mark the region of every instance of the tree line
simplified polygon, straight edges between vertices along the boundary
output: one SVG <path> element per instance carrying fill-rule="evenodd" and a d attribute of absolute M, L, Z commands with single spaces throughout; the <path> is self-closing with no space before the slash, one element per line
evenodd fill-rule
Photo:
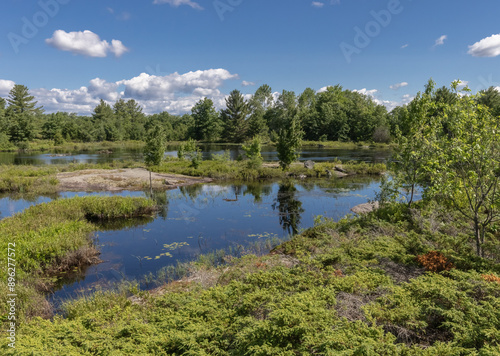
<path fill-rule="evenodd" d="M 270 86 L 262 84 L 248 100 L 239 90 L 233 90 L 226 99 L 226 108 L 218 111 L 210 98 L 201 99 L 193 107 L 190 113 L 179 116 L 163 112 L 151 115 L 144 114 L 140 105 L 134 99 L 126 100 L 120 99 L 111 105 L 102 99 L 89 117 L 65 112 L 45 114 L 25 85 L 14 85 L 6 100 L 0 97 L 0 144 L 13 143 L 21 147 L 34 139 L 54 140 L 58 144 L 64 141 L 91 142 L 133 140 L 146 141 L 148 130 L 158 125 L 163 127 L 168 141 L 185 141 L 189 139 L 211 142 L 243 143 L 257 136 L 263 141 L 278 142 L 280 135 L 286 134 L 284 130 L 292 126 L 301 139 L 311 141 L 343 141 L 358 142 L 362 141 L 387 142 L 396 137 L 399 131 L 404 135 L 409 132 L 410 122 L 407 105 L 397 107 L 389 113 L 384 106 L 376 103 L 371 97 L 355 91 L 345 90 L 340 85 L 330 86 L 320 93 L 308 87 L 299 95 L 285 90 L 275 97 Z M 500 94 L 494 87 L 480 92 L 476 100 L 490 109 L 495 118 L 500 116 Z M 431 99 L 434 103 L 453 104 L 460 96 L 451 89 L 444 87 L 432 91 Z"/>
<path fill-rule="evenodd" d="M 179 116 L 163 112 L 151 115 L 144 114 L 140 105 L 133 99 L 127 100 L 120 99 L 111 105 L 102 99 L 89 117 L 65 112 L 45 114 L 25 85 L 15 85 L 10 92 L 7 99 L 0 98 L 0 143 L 12 142 L 19 145 L 37 139 L 53 140 L 57 143 L 65 141 L 97 142 L 102 141 L 145 140 L 149 129 L 157 124 L 161 125 L 165 130 L 168 141 L 184 141 L 190 139 L 202 141 L 240 143 L 257 136 L 265 140 L 276 141 L 283 126 L 291 120 L 301 129 L 303 139 L 317 141 L 335 140 L 352 141 L 388 140 L 390 135 L 386 109 L 364 94 L 342 89 L 340 86 L 330 87 L 320 94 L 309 87 L 300 95 L 285 90 L 275 98 L 270 87 L 262 84 L 248 100 L 239 90 L 233 90 L 226 99 L 226 108 L 217 111 L 212 100 L 206 97 L 196 103 L 189 114 Z M 386 131 L 386 138 L 376 134 Z"/>

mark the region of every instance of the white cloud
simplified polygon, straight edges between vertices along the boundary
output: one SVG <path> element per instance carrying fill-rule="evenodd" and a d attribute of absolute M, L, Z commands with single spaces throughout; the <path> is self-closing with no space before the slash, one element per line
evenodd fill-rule
<path fill-rule="evenodd" d="M 125 97 L 159 99 L 177 93 L 192 93 L 197 89 L 215 89 L 221 86 L 225 80 L 234 79 L 238 79 L 238 74 L 232 74 L 228 71 L 224 69 L 208 69 L 210 70 L 190 72 L 181 75 L 176 72 L 172 74 L 164 76 L 156 76 L 143 73 L 136 77 L 129 80 L 118 81 L 118 85 L 125 84 Z"/>
<path fill-rule="evenodd" d="M 437 39 L 435 41 L 434 47 L 438 46 L 443 45 L 445 40 L 447 39 L 447 35 L 443 35 L 441 36 Z"/>
<path fill-rule="evenodd" d="M 322 8 L 325 4 L 321 2 L 315 1 L 313 1 L 311 5 L 314 7 L 318 8 Z"/>
<path fill-rule="evenodd" d="M 315 93 L 320 93 L 328 91 L 327 90 L 328 86 L 324 86 L 326 87 L 323 87 L 316 91 L 318 92 Z"/>
<path fill-rule="evenodd" d="M 247 81 L 243 80 L 241 85 L 244 87 L 251 86 L 255 86 L 256 84 L 255 82 Z"/>
<path fill-rule="evenodd" d="M 170 4 L 170 6 L 174 7 L 178 7 L 182 5 L 187 5 L 194 9 L 201 10 L 203 10 L 203 7 L 202 7 L 197 3 L 193 1 L 189 0 L 154 0 L 153 4 Z"/>
<path fill-rule="evenodd" d="M 49 89 L 42 88 L 29 90 L 39 105 L 43 105 L 47 113 L 60 111 L 73 112 L 83 115 L 89 115 L 102 98 L 110 104 L 121 98 L 126 100 L 134 99 L 142 106 L 145 113 L 149 114 L 167 111 L 172 114 L 182 114 L 190 111 L 197 102 L 205 97 L 212 99 L 217 109 L 225 107 L 226 94 L 221 93 L 220 89 L 226 80 L 237 80 L 239 76 L 224 69 L 207 69 L 181 74 L 175 73 L 164 76 L 156 76 L 143 73 L 136 77 L 115 82 L 109 82 L 100 78 L 92 79 L 89 84 L 78 89 L 61 89 L 57 88 Z M 0 80 L 0 96 L 7 95 L 14 84 L 11 80 Z"/>
<path fill-rule="evenodd" d="M 458 81 L 458 88 L 463 88 L 467 86 L 469 82 L 470 81 L 465 81 L 457 79 L 456 81 Z"/>
<path fill-rule="evenodd" d="M 403 44 L 405 45 L 401 46 L 401 49 L 407 48 L 409 45 L 410 44 Z"/>
<path fill-rule="evenodd" d="M 402 83 L 397 83 L 390 86 L 390 89 L 397 90 L 401 88 L 402 87 L 408 86 L 408 83 L 406 82 L 400 82 Z"/>
<path fill-rule="evenodd" d="M 121 41 L 113 39 L 110 44 L 105 40 L 101 40 L 98 35 L 88 30 L 68 33 L 62 30 L 56 30 L 53 34 L 52 38 L 46 39 L 46 43 L 55 48 L 64 51 L 68 51 L 77 54 L 92 57 L 106 57 L 109 53 L 113 53 L 117 57 L 119 57 L 129 50 L 126 48 Z"/>
<path fill-rule="evenodd" d="M 485 38 L 477 42 L 472 45 L 468 46 L 469 48 L 468 54 L 469 54 L 475 57 L 495 57 L 500 55 L 500 34 L 496 34 Z"/>
<path fill-rule="evenodd" d="M 10 91 L 13 87 L 15 84 L 16 83 L 10 80 L 4 80 L 0 79 L 0 97 L 7 97 Z"/>
<path fill-rule="evenodd" d="M 367 90 L 369 89 L 364 88 L 359 90 L 354 90 L 352 91 L 357 92 L 361 94 L 369 96 L 373 98 L 378 91 L 377 89 Z"/>

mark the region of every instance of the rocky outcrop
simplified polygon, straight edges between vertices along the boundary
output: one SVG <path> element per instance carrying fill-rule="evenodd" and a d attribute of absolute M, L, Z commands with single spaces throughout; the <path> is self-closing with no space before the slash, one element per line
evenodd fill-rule
<path fill-rule="evenodd" d="M 357 214 L 365 214 L 373 211 L 379 208 L 379 202 L 377 201 L 373 202 L 370 202 L 358 205 L 350 209 L 353 212 Z"/>

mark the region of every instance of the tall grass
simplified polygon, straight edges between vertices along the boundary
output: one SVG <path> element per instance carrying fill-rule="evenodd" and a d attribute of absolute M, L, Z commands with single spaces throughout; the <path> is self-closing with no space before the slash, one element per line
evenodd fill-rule
<path fill-rule="evenodd" d="M 90 234 L 98 228 L 93 222 L 135 217 L 150 216 L 155 210 L 154 202 L 145 198 L 115 197 L 100 197 L 92 196 L 58 200 L 33 206 L 20 213 L 0 221 L 0 250 L 6 252 L 0 259 L 0 270 L 7 271 L 7 252 L 9 243 L 15 243 L 16 278 L 21 289 L 27 297 L 24 301 L 25 305 L 24 311 L 37 308 L 31 304 L 40 298 L 28 297 L 36 294 L 36 290 L 48 290 L 54 281 L 53 276 L 96 259 L 98 252 L 93 246 Z M 0 296 L 1 307 L 0 312 L 4 316 L 6 293 Z M 6 279 L 2 278 L 0 282 L 0 290 L 7 290 Z"/>

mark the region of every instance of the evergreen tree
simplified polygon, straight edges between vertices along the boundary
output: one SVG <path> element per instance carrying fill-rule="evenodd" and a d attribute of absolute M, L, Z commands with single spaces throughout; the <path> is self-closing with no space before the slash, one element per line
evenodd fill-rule
<path fill-rule="evenodd" d="M 220 136 L 222 129 L 218 113 L 217 113 L 212 100 L 207 98 L 204 98 L 198 102 L 192 109 L 192 116 L 194 120 L 194 137 L 196 140 L 213 141 L 217 140 Z"/>
<path fill-rule="evenodd" d="M 277 146 L 277 150 L 280 167 L 284 170 L 288 168 L 290 164 L 298 158 L 298 154 L 297 151 L 300 147 L 303 134 L 299 124 L 296 98 L 294 92 L 286 91 L 284 90 L 278 100 L 276 107 L 276 120 L 279 125 Z"/>
<path fill-rule="evenodd" d="M 225 127 L 224 137 L 228 142 L 241 143 L 247 138 L 248 125 L 247 118 L 249 110 L 249 107 L 242 94 L 237 90 L 233 90 L 226 100 L 226 109 L 221 111 L 221 119 Z"/>
<path fill-rule="evenodd" d="M 42 107 L 36 107 L 37 101 L 34 101 L 34 96 L 31 96 L 27 87 L 23 85 L 17 84 L 10 90 L 7 100 L 9 107 L 14 115 L 17 115 L 25 113 L 30 114 L 41 114 L 43 111 Z"/>
<path fill-rule="evenodd" d="M 95 107 L 93 112 L 91 121 L 93 126 L 92 131 L 92 135 L 96 141 L 102 141 L 106 140 L 111 141 L 115 141 L 119 139 L 119 133 L 115 125 L 115 119 L 114 112 L 110 105 L 106 103 L 102 98 L 99 104 Z"/>
<path fill-rule="evenodd" d="M 42 107 L 36 107 L 37 102 L 35 101 L 33 96 L 31 96 L 27 87 L 23 85 L 16 84 L 11 90 L 7 99 L 9 106 L 6 115 L 8 123 L 8 130 L 11 142 L 20 143 L 29 141 L 34 139 L 35 135 L 34 118 L 36 114 L 41 114 L 43 111 Z"/>

